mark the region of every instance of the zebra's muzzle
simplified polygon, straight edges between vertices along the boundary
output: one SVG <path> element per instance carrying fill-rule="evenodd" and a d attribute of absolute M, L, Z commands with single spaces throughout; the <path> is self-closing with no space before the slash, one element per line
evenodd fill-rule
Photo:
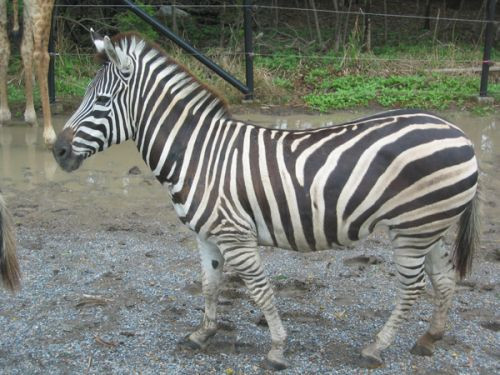
<path fill-rule="evenodd" d="M 57 139 L 53 148 L 53 154 L 55 159 L 61 168 L 67 172 L 73 171 L 79 168 L 83 161 L 83 157 L 75 154 L 72 150 L 72 143 L 74 132 L 71 128 L 66 128 L 58 135 Z"/>

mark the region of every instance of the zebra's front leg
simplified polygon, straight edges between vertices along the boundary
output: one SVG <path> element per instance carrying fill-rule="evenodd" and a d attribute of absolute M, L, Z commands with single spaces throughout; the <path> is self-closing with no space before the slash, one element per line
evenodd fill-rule
<path fill-rule="evenodd" d="M 365 347 L 362 351 L 362 361 L 361 366 L 369 368 L 375 368 L 380 367 L 383 363 L 381 356 L 381 352 L 389 346 L 394 340 L 397 330 L 413 305 L 421 293 L 425 286 L 424 264 L 425 254 L 424 250 L 420 257 L 416 254 L 408 255 L 412 250 L 400 249 L 396 249 L 394 258 L 397 271 L 398 287 L 395 307 L 381 331 L 377 334 L 374 342 Z"/>
<path fill-rule="evenodd" d="M 230 243 L 218 244 L 221 250 L 226 263 L 231 266 L 245 283 L 250 293 L 253 300 L 263 313 L 269 326 L 272 343 L 265 362 L 266 367 L 276 370 L 286 369 L 289 365 L 285 358 L 284 353 L 287 335 L 275 304 L 274 294 L 270 282 L 265 274 L 257 248 L 257 242 L 253 240 L 247 241 L 240 239 Z"/>
<path fill-rule="evenodd" d="M 188 344 L 195 349 L 204 348 L 209 340 L 217 331 L 216 312 L 217 303 L 220 286 L 222 279 L 224 260 L 221 253 L 216 245 L 202 239 L 198 238 L 198 245 L 200 253 L 202 269 L 202 290 L 205 300 L 205 311 L 203 319 L 198 329 L 188 336 Z"/>

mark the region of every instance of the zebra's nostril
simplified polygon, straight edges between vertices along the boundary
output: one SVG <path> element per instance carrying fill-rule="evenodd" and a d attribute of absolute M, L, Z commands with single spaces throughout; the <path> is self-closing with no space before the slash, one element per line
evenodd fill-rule
<path fill-rule="evenodd" d="M 63 160 L 69 157 L 71 153 L 71 145 L 67 144 L 65 143 L 67 142 L 57 141 L 55 145 L 53 152 L 55 157 L 60 160 Z"/>

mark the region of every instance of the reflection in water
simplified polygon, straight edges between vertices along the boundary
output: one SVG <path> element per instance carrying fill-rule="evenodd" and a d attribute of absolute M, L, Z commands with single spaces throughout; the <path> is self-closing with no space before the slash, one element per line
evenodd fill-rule
<path fill-rule="evenodd" d="M 0 145 L 1 149 L 0 176 L 2 180 L 8 179 L 32 186 L 38 182 L 45 180 L 51 181 L 57 169 L 57 165 L 52 156 L 43 145 L 39 141 L 39 133 L 42 131 L 37 127 L 33 127 L 25 125 L 17 125 L 8 127 L 0 127 Z M 40 175 L 39 171 L 43 171 L 43 175 Z"/>
<path fill-rule="evenodd" d="M 141 159 L 133 142 L 127 142 L 122 145 L 116 146 L 85 161 L 81 169 L 69 175 L 59 169 L 51 154 L 42 143 L 41 128 L 32 128 L 25 125 L 17 125 L 8 127 L 0 127 L 0 182 L 3 186 L 7 178 L 18 188 L 33 188 L 36 184 L 50 181 L 67 183 L 71 179 L 71 189 L 87 191 L 91 188 L 107 187 L 128 196 L 135 185 L 139 188 L 138 179 L 128 173 L 131 167 L 138 166 L 144 173 L 141 181 L 152 176 L 148 168 Z M 500 188 L 496 166 L 500 156 L 499 148 L 500 136 L 495 123 L 500 119 L 493 117 L 478 117 L 459 112 L 445 114 L 444 117 L 457 124 L 464 130 L 476 146 L 476 151 L 481 162 L 482 170 L 494 184 L 495 188 Z M 288 130 L 315 128 L 353 120 L 370 113 L 338 112 L 330 115 L 302 115 L 274 116 L 259 114 L 239 114 L 236 118 L 258 125 Z M 61 129 L 67 118 L 55 116 L 54 121 L 56 129 Z"/>

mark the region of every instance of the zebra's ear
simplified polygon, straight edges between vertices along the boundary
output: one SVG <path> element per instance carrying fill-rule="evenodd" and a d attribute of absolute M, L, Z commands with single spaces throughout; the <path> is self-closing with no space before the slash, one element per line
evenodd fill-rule
<path fill-rule="evenodd" d="M 126 73 L 130 73 L 130 72 L 132 66 L 130 58 L 125 54 L 121 48 L 117 46 L 115 47 L 108 36 L 105 36 L 103 40 L 104 51 L 108 57 L 110 61 L 118 67 L 122 72 Z"/>
<path fill-rule="evenodd" d="M 104 42 L 102 36 L 96 32 L 95 32 L 93 28 L 90 28 L 91 38 L 95 46 L 98 53 L 103 53 L 104 51 Z"/>

